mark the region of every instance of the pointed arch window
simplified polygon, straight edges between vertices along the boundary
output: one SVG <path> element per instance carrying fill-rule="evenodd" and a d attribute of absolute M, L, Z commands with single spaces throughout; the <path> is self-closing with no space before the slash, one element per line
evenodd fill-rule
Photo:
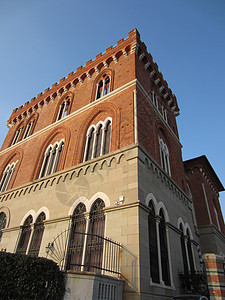
<path fill-rule="evenodd" d="M 106 154 L 110 152 L 110 145 L 111 137 L 112 123 L 111 118 L 107 118 L 104 122 L 99 122 L 99 124 L 95 126 L 96 125 L 91 125 L 87 131 L 86 139 L 86 143 L 84 155 L 84 161 Z"/>
<path fill-rule="evenodd" d="M 57 142 L 53 145 L 49 145 L 45 152 L 40 174 L 39 177 L 40 178 L 54 173 L 57 171 L 61 155 L 64 143 L 64 142 L 63 138 L 59 143 Z"/>
<path fill-rule="evenodd" d="M 29 249 L 28 254 L 34 256 L 38 256 L 40 248 L 43 235 L 44 231 L 44 221 L 46 218 L 45 213 L 43 212 L 41 213 L 40 213 L 34 225 L 34 229 L 32 237 L 31 242 Z"/>
<path fill-rule="evenodd" d="M 98 99 L 108 94 L 110 90 L 110 77 L 105 75 L 103 75 L 103 79 L 100 80 L 97 85 L 96 94 L 96 99 Z"/>
<path fill-rule="evenodd" d="M 167 242 L 166 227 L 165 222 L 165 218 L 162 209 L 161 209 L 159 214 L 160 218 L 159 228 L 160 246 L 161 263 L 162 269 L 162 278 L 164 282 L 166 285 L 170 285 L 169 265 L 168 255 Z"/>
<path fill-rule="evenodd" d="M 56 121 L 60 120 L 67 116 L 68 114 L 68 112 L 70 104 L 71 101 L 69 96 L 67 96 L 60 106 L 59 109 Z"/>
<path fill-rule="evenodd" d="M 89 227 L 88 231 L 87 246 L 86 251 L 85 264 L 88 272 L 89 271 L 94 271 L 98 273 L 100 272 L 101 264 L 102 266 L 103 245 L 103 241 L 102 237 L 104 236 L 105 226 L 105 219 L 104 210 L 103 210 L 105 206 L 104 202 L 102 199 L 98 198 L 93 204 L 90 213 Z"/>
<path fill-rule="evenodd" d="M 18 163 L 18 159 L 17 161 L 7 165 L 2 175 L 2 177 L 0 183 L 0 192 L 2 192 L 6 191 L 9 185 L 11 180 L 17 164 Z"/>
<path fill-rule="evenodd" d="M 3 212 L 1 212 L 0 215 L 0 241 L 1 243 L 1 239 L 3 234 L 2 230 L 6 227 L 7 218 L 5 213 Z"/>
<path fill-rule="evenodd" d="M 161 165 L 164 171 L 170 175 L 171 175 L 170 168 L 169 157 L 169 153 L 167 145 L 164 143 L 163 139 L 159 137 L 160 156 L 161 160 Z"/>
<path fill-rule="evenodd" d="M 30 136 L 34 125 L 34 120 L 32 120 L 32 121 L 28 123 L 25 129 L 24 136 L 23 134 L 23 139 L 25 139 Z"/>
<path fill-rule="evenodd" d="M 22 228 L 21 232 L 20 237 L 17 248 L 16 253 L 26 254 L 27 248 L 29 243 L 31 232 L 31 225 L 33 222 L 33 218 L 30 214 L 26 219 L 22 227 Z"/>
<path fill-rule="evenodd" d="M 149 245 L 150 265 L 150 270 L 151 278 L 152 282 L 158 283 L 160 282 L 159 278 L 159 274 L 158 255 L 157 238 L 156 223 L 156 219 L 154 206 L 152 201 L 150 201 L 148 206 L 149 206 L 150 211 L 148 217 L 148 225 L 149 241 Z"/>
<path fill-rule="evenodd" d="M 79 203 L 81 204 L 78 204 L 73 213 L 71 227 L 69 244 L 68 248 L 67 263 L 67 270 L 80 271 L 81 269 L 83 252 L 85 235 L 84 235 L 86 228 L 86 221 L 84 213 L 86 212 L 85 206 L 83 203 Z"/>
<path fill-rule="evenodd" d="M 17 143 L 20 139 L 22 135 L 23 129 L 23 127 L 22 127 L 20 128 L 16 131 L 16 132 L 13 140 L 11 145 L 13 145 Z"/>

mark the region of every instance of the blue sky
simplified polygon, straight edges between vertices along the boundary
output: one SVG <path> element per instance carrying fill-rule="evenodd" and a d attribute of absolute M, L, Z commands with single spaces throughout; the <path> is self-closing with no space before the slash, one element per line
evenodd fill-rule
<path fill-rule="evenodd" d="M 178 0 L 104 1 L 40 0 L 0 0 L 0 101 L 0 143 L 1 145 L 7 133 L 6 123 L 13 109 L 22 105 L 54 83 L 86 63 L 90 59 L 94 59 L 97 54 L 104 51 L 111 45 L 115 45 L 117 41 L 128 36 L 128 32 L 135 28 L 140 32 L 142 41 L 144 41 L 168 83 L 177 98 L 181 115 L 177 118 L 180 137 L 183 147 L 183 158 L 188 159 L 205 154 L 215 170 L 221 181 L 225 185 L 225 88 L 225 0 Z M 223 213 L 225 216 L 225 191 L 220 198 Z"/>

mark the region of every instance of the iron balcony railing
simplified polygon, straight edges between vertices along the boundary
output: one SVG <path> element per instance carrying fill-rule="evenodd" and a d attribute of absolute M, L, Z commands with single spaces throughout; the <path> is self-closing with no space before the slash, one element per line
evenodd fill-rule
<path fill-rule="evenodd" d="M 103 274 L 112 273 L 120 275 L 121 273 L 120 266 L 121 268 L 121 256 L 122 246 L 118 243 L 108 238 L 94 234 L 75 232 L 72 237 L 70 230 L 66 230 L 55 238 L 53 242 L 48 244 L 46 248 L 47 256 L 56 261 L 62 270 L 67 270 L 85 272 L 93 272 Z"/>

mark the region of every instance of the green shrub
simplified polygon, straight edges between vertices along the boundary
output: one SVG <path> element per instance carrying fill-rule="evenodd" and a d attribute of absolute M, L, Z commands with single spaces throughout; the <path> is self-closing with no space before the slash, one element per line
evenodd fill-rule
<path fill-rule="evenodd" d="M 26 299 L 36 299 L 40 300 L 45 299 L 53 299 L 55 300 L 62 299 L 65 290 L 64 281 L 64 274 L 59 269 L 58 265 L 52 261 L 44 258 L 33 257 L 25 255 L 0 252 L 0 299 L 21 300 Z"/>

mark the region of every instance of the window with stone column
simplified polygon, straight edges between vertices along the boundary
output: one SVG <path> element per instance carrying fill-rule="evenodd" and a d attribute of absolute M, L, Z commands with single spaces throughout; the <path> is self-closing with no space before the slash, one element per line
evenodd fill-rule
<path fill-rule="evenodd" d="M 47 148 L 45 152 L 43 161 L 40 173 L 39 178 L 55 173 L 57 171 L 61 155 L 63 148 L 64 142 L 63 138 L 60 142 L 55 142 L 55 144 L 54 145 L 50 144 Z"/>
<path fill-rule="evenodd" d="M 84 154 L 84 161 L 86 161 L 92 159 L 96 157 L 101 156 L 110 152 L 111 140 L 112 121 L 111 118 L 106 118 L 104 122 L 100 121 L 97 125 L 91 125 L 87 131 L 86 138 L 86 142 Z"/>

